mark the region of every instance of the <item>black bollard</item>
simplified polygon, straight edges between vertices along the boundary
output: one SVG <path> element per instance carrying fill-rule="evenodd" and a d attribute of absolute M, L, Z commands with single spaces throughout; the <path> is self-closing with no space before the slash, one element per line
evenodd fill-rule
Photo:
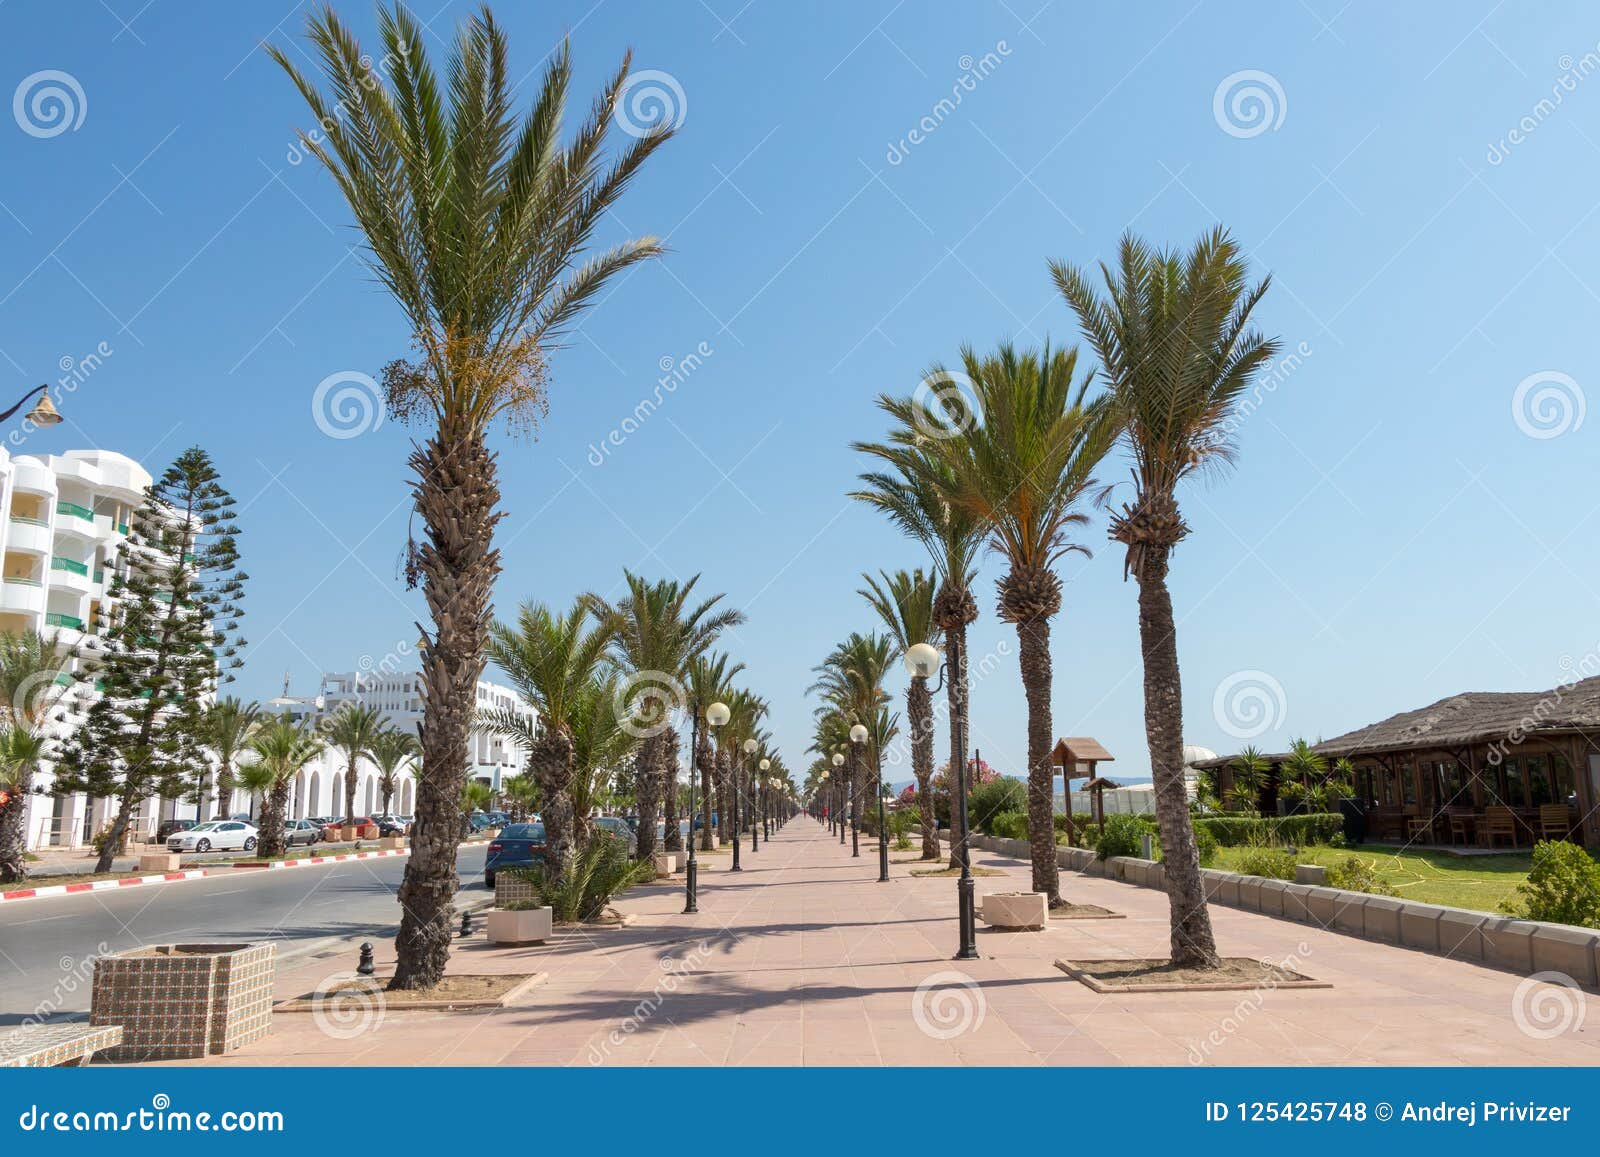
<path fill-rule="evenodd" d="M 357 973 L 362 976 L 372 976 L 375 971 L 373 945 L 369 942 L 365 942 L 360 945 Z"/>
<path fill-rule="evenodd" d="M 468 938 L 472 933 L 471 913 L 470 910 L 463 910 L 461 917 L 461 922 L 459 934 L 461 938 Z"/>

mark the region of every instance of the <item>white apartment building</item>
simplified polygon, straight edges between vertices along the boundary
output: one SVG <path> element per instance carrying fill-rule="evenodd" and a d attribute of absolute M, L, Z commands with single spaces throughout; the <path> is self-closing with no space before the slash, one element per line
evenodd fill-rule
<path fill-rule="evenodd" d="M 423 685 L 419 672 L 389 673 L 374 671 L 325 673 L 315 697 L 284 696 L 270 700 L 268 710 L 288 713 L 294 719 L 316 719 L 328 716 L 347 703 L 359 703 L 383 711 L 390 725 L 414 734 L 423 717 Z M 523 773 L 526 756 L 515 743 L 483 727 L 473 727 L 470 737 L 471 775 L 498 793 L 505 780 Z M 476 690 L 477 711 L 510 710 L 535 723 L 536 710 L 508 687 L 481 679 Z M 397 813 L 408 814 L 414 810 L 414 789 L 409 772 L 401 777 L 400 791 L 392 806 Z M 358 808 L 372 790 L 367 774 L 361 772 L 357 795 Z M 343 809 L 342 792 L 335 796 L 335 812 Z M 369 778 L 376 780 L 375 769 Z"/>
<path fill-rule="evenodd" d="M 140 465 L 124 455 L 100 450 L 68 451 L 59 455 L 11 455 L 5 447 L 0 448 L 0 580 L 0 630 L 57 635 L 64 647 L 76 648 L 103 618 L 110 566 L 127 533 L 129 521 L 153 479 Z M 28 847 L 85 844 L 110 817 L 113 801 L 91 800 L 81 793 L 63 797 L 31 795 L 26 802 Z M 47 763 L 36 778 L 36 785 L 48 792 L 54 774 Z M 142 810 L 154 815 L 157 809 L 147 804 Z"/>

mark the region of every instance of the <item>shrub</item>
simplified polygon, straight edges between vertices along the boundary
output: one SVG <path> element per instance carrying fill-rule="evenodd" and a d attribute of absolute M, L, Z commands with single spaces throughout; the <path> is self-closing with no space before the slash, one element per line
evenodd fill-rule
<path fill-rule="evenodd" d="M 615 895 L 636 883 L 655 878 L 652 862 L 630 860 L 625 843 L 614 836 L 597 832 L 587 847 L 571 858 L 564 872 L 543 864 L 524 869 L 514 869 L 511 874 L 530 883 L 536 894 L 535 906 L 551 906 L 554 920 L 569 922 L 589 919 L 597 915 Z"/>
<path fill-rule="evenodd" d="M 1020 811 L 1007 811 L 994 816 L 990 823 L 990 834 L 998 838 L 1026 840 L 1029 838 L 1027 814 Z"/>
<path fill-rule="evenodd" d="M 1201 867 L 1208 867 L 1215 861 L 1219 846 L 1215 836 L 1206 828 L 1197 824 L 1194 832 L 1197 846 L 1198 860 Z"/>
<path fill-rule="evenodd" d="M 1372 862 L 1349 856 L 1340 863 L 1328 866 L 1326 873 L 1327 886 L 1334 888 L 1386 896 L 1398 895 L 1396 889 L 1385 880 L 1378 876 Z"/>
<path fill-rule="evenodd" d="M 1236 870 L 1243 874 L 1285 880 L 1293 880 L 1295 872 L 1295 857 L 1284 849 L 1265 846 L 1252 846 L 1240 859 Z"/>
<path fill-rule="evenodd" d="M 1094 846 L 1099 858 L 1104 859 L 1115 856 L 1139 857 L 1143 852 L 1143 836 L 1151 831 L 1148 824 L 1139 817 L 1131 815 L 1113 815 L 1107 817 Z"/>
<path fill-rule="evenodd" d="M 1294 816 L 1264 817 L 1221 816 L 1197 819 L 1194 824 L 1197 832 L 1203 828 L 1222 846 L 1237 846 L 1276 843 L 1303 845 L 1330 845 L 1343 833 L 1343 817 L 1336 813 L 1308 813 Z"/>
<path fill-rule="evenodd" d="M 968 799 L 968 815 L 973 828 L 987 835 L 997 835 L 992 826 L 996 817 L 1009 812 L 1027 812 L 1026 785 L 1020 780 L 1002 777 L 991 782 L 982 784 L 972 789 Z"/>
<path fill-rule="evenodd" d="M 1521 913 L 1532 919 L 1579 926 L 1600 927 L 1600 867 L 1584 848 L 1565 841 L 1540 841 L 1534 846 L 1531 868 L 1526 882 L 1517 887 L 1522 898 Z"/>

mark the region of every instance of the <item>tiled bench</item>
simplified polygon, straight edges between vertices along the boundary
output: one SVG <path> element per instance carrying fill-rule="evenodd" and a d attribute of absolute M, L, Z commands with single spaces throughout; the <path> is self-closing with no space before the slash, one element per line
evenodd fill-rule
<path fill-rule="evenodd" d="M 0 1030 L 0 1067 L 25 1067 L 80 1066 L 89 1062 L 97 1052 L 121 1044 L 124 1030 L 119 1024 L 98 1026 L 75 1023 L 35 1025 Z"/>

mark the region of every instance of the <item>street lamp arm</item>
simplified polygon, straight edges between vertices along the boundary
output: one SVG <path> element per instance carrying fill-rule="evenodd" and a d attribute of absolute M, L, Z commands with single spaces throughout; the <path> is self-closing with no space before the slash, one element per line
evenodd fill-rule
<path fill-rule="evenodd" d="M 0 422 L 4 422 L 12 417 L 35 396 L 48 390 L 48 383 L 27 392 L 17 403 L 0 415 Z"/>

